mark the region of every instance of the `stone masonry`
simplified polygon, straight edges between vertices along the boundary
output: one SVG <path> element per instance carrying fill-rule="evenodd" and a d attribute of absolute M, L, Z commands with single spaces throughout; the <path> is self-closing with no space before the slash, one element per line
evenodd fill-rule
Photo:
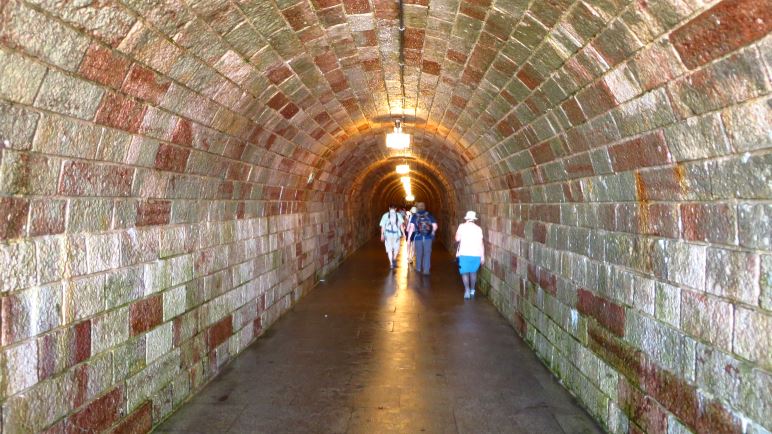
<path fill-rule="evenodd" d="M 375 220 L 389 202 L 402 201 L 393 162 L 410 159 L 415 192 L 437 215 L 447 244 L 463 211 L 476 209 L 485 232 L 488 256 L 481 280 L 484 290 L 533 350 L 606 430 L 613 433 L 770 433 L 772 423 L 772 0 L 404 0 L 404 107 L 399 72 L 398 3 L 393 0 L 0 0 L 0 433 L 58 432 L 147 432 L 180 406 L 345 258 L 375 234 Z M 415 144 L 407 155 L 387 152 L 382 136 L 402 116 Z"/>

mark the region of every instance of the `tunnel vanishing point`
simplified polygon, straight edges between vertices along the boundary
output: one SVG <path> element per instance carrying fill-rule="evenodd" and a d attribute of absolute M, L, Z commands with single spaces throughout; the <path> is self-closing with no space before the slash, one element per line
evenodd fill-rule
<path fill-rule="evenodd" d="M 772 6 L 771 0 L 403 0 L 31 0 L 0 0 L 0 432 L 146 432 L 159 425 L 376 233 L 377 222 L 387 203 L 405 203 L 395 164 L 410 164 L 413 192 L 439 218 L 441 240 L 448 246 L 465 210 L 479 212 L 487 253 L 480 289 L 544 364 L 605 431 L 616 433 L 769 433 L 772 429 Z M 383 142 L 397 118 L 413 139 L 408 151 L 391 151 Z"/>

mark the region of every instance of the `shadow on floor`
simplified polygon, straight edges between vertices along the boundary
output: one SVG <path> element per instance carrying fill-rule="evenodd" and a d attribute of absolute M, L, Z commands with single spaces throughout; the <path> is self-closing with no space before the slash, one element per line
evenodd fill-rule
<path fill-rule="evenodd" d="M 265 335 L 240 355 L 212 382 L 158 428 L 156 432 L 181 433 L 392 433 L 596 433 L 603 432 L 548 372 L 487 299 L 463 300 L 463 288 L 449 252 L 438 247 L 433 254 L 432 276 L 422 276 L 408 269 L 404 253 L 396 270 L 390 271 L 383 246 L 375 240 L 364 246 L 296 306 Z"/>

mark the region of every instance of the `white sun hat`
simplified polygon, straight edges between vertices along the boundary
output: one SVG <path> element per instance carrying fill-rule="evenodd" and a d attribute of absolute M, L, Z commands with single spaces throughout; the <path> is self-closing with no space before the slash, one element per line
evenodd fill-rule
<path fill-rule="evenodd" d="M 465 214 L 464 220 L 468 220 L 466 221 L 473 220 L 477 220 L 476 212 L 474 211 L 467 211 L 466 216 Z"/>

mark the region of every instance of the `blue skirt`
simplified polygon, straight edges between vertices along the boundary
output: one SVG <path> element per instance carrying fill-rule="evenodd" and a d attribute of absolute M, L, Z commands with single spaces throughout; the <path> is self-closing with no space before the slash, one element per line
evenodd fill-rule
<path fill-rule="evenodd" d="M 476 272 L 479 270 L 481 263 L 481 257 L 473 256 L 458 256 L 459 270 L 462 275 L 463 274 Z"/>

